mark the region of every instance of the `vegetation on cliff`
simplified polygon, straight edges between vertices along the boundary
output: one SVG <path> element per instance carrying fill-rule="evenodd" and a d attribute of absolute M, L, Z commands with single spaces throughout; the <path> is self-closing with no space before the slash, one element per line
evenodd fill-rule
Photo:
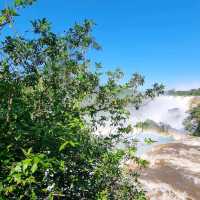
<path fill-rule="evenodd" d="M 199 104 L 195 106 L 190 109 L 188 113 L 190 115 L 185 119 L 184 123 L 186 130 L 192 134 L 192 135 L 196 136 L 200 136 L 200 104 Z"/>
<path fill-rule="evenodd" d="M 161 123 L 156 123 L 155 121 L 148 119 L 143 122 L 140 122 L 135 125 L 136 128 L 140 128 L 142 131 L 145 130 L 153 130 L 159 133 L 160 132 L 167 132 L 171 129 L 170 125 L 165 124 L 160 122 Z"/>

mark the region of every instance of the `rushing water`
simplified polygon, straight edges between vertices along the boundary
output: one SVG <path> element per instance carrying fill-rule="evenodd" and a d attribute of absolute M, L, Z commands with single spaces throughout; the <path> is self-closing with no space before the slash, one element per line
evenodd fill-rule
<path fill-rule="evenodd" d="M 187 116 L 187 111 L 189 108 L 192 97 L 164 96 L 160 96 L 162 97 L 158 97 L 151 101 L 146 102 L 143 106 L 141 106 L 139 110 L 135 110 L 134 108 L 130 106 L 129 108 L 131 113 L 131 117 L 130 120 L 132 124 L 134 124 L 138 122 L 143 122 L 148 119 L 152 120 L 157 123 L 161 123 L 169 125 L 172 129 L 177 130 L 177 132 L 184 134 L 184 129 L 183 122 L 184 120 Z M 150 149 L 154 146 L 158 144 L 163 144 L 168 143 L 174 140 L 175 139 L 171 136 L 164 136 L 156 132 L 150 131 L 145 131 L 147 132 L 137 133 L 132 133 L 132 137 L 133 137 L 139 140 L 139 142 L 137 145 L 137 155 L 141 155 Z M 156 142 L 152 144 L 147 144 L 144 142 L 145 138 L 150 138 Z"/>
<path fill-rule="evenodd" d="M 190 104 L 190 102 L 193 97 L 170 96 L 169 96 L 162 96 L 158 97 L 153 100 L 147 102 L 142 106 L 141 106 L 139 110 L 135 110 L 134 108 L 130 106 L 129 109 L 131 113 L 131 119 L 133 123 L 139 121 L 144 121 L 148 119 L 150 119 L 158 123 L 162 122 L 162 123 L 170 125 L 171 127 L 179 130 L 183 129 L 183 125 L 182 123 L 185 118 L 186 118 L 188 109 Z"/>
<path fill-rule="evenodd" d="M 128 108 L 131 114 L 128 122 L 134 125 L 139 122 L 143 122 L 149 119 L 159 124 L 160 123 L 165 124 L 170 126 L 172 130 L 179 132 L 178 134 L 184 134 L 184 130 L 183 123 L 184 120 L 187 116 L 187 111 L 189 108 L 192 97 L 167 96 L 161 96 L 154 99 L 155 100 L 150 100 L 146 102 L 137 110 L 132 106 L 130 105 Z M 137 145 L 138 148 L 137 155 L 141 155 L 151 148 L 155 145 L 168 143 L 174 140 L 173 136 L 164 136 L 159 133 L 155 131 L 144 131 L 146 132 L 136 131 L 129 135 L 129 139 L 135 139 L 139 141 Z M 107 125 L 97 130 L 96 134 L 101 134 L 105 135 L 109 133 L 114 131 Z M 152 144 L 145 144 L 145 138 L 150 138 L 156 142 Z"/>
<path fill-rule="evenodd" d="M 168 143 L 174 141 L 174 138 L 171 136 L 164 136 L 154 132 L 142 132 L 144 133 L 140 133 L 137 137 L 140 142 L 137 145 L 137 156 L 141 156 L 142 155 L 149 150 L 154 146 L 158 144 L 163 144 Z M 151 144 L 146 144 L 145 142 L 145 138 L 151 138 L 151 139 L 156 142 L 154 142 Z"/>
<path fill-rule="evenodd" d="M 157 199 L 164 200 L 199 200 L 200 198 L 200 146 L 200 138 L 189 137 L 185 135 L 183 123 L 184 120 L 187 116 L 187 111 L 191 104 L 192 97 L 176 97 L 165 96 L 154 99 L 156 100 L 146 103 L 138 112 L 131 108 L 133 122 L 142 121 L 144 121 L 149 118 L 157 123 L 162 123 L 170 125 L 171 128 L 168 136 L 163 136 L 154 132 L 143 132 L 137 135 L 140 140 L 137 146 L 138 151 L 137 154 L 139 156 L 143 155 L 144 159 L 150 162 L 149 166 L 141 171 L 140 181 L 147 192 L 147 198 L 153 200 Z M 149 137 L 154 140 L 158 141 L 158 142 L 148 145 L 143 142 L 145 137 Z M 154 148 L 151 148 L 158 144 L 167 144 L 163 146 L 159 145 Z M 172 140 L 176 140 L 172 144 Z M 148 153 L 144 153 L 150 150 Z M 178 139 L 180 136 L 181 140 Z"/>

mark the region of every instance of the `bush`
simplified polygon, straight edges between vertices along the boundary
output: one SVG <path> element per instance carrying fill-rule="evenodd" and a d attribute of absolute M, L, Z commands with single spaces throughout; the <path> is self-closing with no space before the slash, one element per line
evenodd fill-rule
<path fill-rule="evenodd" d="M 185 119 L 184 123 L 186 130 L 190 132 L 191 135 L 196 136 L 200 136 L 200 105 L 195 105 L 197 106 L 194 106 L 190 109 L 188 113 L 190 115 Z"/>
<path fill-rule="evenodd" d="M 0 193 L 1 199 L 68 199 L 72 200 L 83 199 L 134 199 L 145 199 L 145 196 L 137 180 L 138 175 L 134 173 L 126 173 L 121 165 L 123 160 L 135 158 L 134 152 L 129 148 L 122 150 L 114 148 L 116 143 L 124 138 L 124 134 L 131 132 L 131 126 L 125 123 L 129 115 L 126 106 L 131 103 L 137 107 L 146 97 L 154 97 L 162 91 L 162 86 L 155 84 L 153 88 L 143 92 L 138 92 L 138 87 L 143 84 L 143 77 L 137 74 L 128 82 L 124 84 L 118 84 L 123 75 L 120 70 L 107 73 L 108 79 L 104 84 L 99 84 L 102 74 L 99 70 L 100 64 L 96 64 L 96 70 L 90 70 L 90 61 L 87 57 L 88 50 L 92 48 L 101 49 L 91 34 L 94 23 L 86 19 L 82 24 L 76 24 L 68 30 L 66 34 L 61 36 L 52 32 L 50 23 L 45 19 L 32 21 L 34 37 L 30 38 L 25 38 L 21 36 L 8 36 L 1 42 L 0 79 L 0 179 Z M 104 127 L 105 123 L 115 130 L 111 134 L 104 136 L 94 134 L 97 129 Z M 0 25 L 3 29 L 12 20 L 2 20 Z M 120 93 L 127 89 L 133 92 L 120 98 Z M 18 7 L 27 5 L 27 1 L 16 1 Z M 14 20 L 14 14 L 9 19 Z"/>

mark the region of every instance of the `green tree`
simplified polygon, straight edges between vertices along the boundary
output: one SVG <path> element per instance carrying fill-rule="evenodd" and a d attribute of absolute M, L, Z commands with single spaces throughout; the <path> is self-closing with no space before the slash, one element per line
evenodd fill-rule
<path fill-rule="evenodd" d="M 100 49 L 100 47 L 93 38 L 91 32 L 94 25 L 92 21 L 86 20 L 81 24 L 76 24 L 63 35 L 57 35 L 52 31 L 50 23 L 45 19 L 32 21 L 34 37 L 30 38 L 19 36 L 8 36 L 1 43 L 0 72 L 0 173 L 0 199 L 68 199 L 72 200 L 83 199 L 103 199 L 141 200 L 146 198 L 137 180 L 138 174 L 133 172 L 127 173 L 122 166 L 123 160 L 133 159 L 140 164 L 146 163 L 135 157 L 135 148 L 126 141 L 127 146 L 124 150 L 116 148 L 116 144 L 124 139 L 126 134 L 131 131 L 131 125 L 125 123 L 129 116 L 129 112 L 126 108 L 128 104 L 138 107 L 144 99 L 161 94 L 164 86 L 155 84 L 153 88 L 142 92 L 137 89 L 145 83 L 143 77 L 137 74 L 133 75 L 132 79 L 124 84 L 119 84 L 123 74 L 120 70 L 107 73 L 108 81 L 100 85 L 101 76 L 105 76 L 100 69 L 100 64 L 96 63 L 96 70 L 91 70 L 91 62 L 87 57 L 87 53 L 91 48 Z M 8 14 L 12 17 L 6 18 L 3 10 L 0 17 L 1 21 L 0 26 L 3 28 L 14 19 L 15 13 Z M 106 125 L 114 129 L 111 133 L 104 136 L 93 134 Z M 34 1 L 16 0 L 13 10 L 30 4 Z M 125 90 L 130 91 L 125 95 L 121 95 Z"/>
<path fill-rule="evenodd" d="M 15 16 L 19 16 L 18 12 L 21 8 L 25 8 L 25 7 L 33 4 L 36 0 L 15 0 L 13 3 L 13 5 L 4 9 L 0 11 L 0 32 L 6 25 L 11 24 L 9 25 L 13 24 Z"/>
<path fill-rule="evenodd" d="M 184 123 L 186 130 L 188 130 L 192 135 L 196 136 L 200 136 L 200 105 L 197 105 L 195 106 L 190 109 L 188 114 L 189 114 L 187 118 L 185 119 Z"/>

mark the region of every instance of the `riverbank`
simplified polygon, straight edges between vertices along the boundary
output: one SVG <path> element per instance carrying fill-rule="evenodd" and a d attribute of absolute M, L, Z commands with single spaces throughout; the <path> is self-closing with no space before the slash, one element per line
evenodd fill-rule
<path fill-rule="evenodd" d="M 150 148 L 145 148 L 142 152 L 141 157 L 149 162 L 149 166 L 144 169 L 138 169 L 137 165 L 133 162 L 128 164 L 128 169 L 132 171 L 137 171 L 141 174 L 140 181 L 147 192 L 148 200 L 200 200 L 200 138 L 193 137 L 184 131 L 183 122 L 187 115 L 188 109 L 200 103 L 200 97 L 180 97 L 162 96 L 144 106 L 140 112 L 136 112 L 136 116 L 142 121 L 137 127 L 139 132 L 155 133 L 168 138 L 172 138 L 172 140 L 164 139 L 163 144 L 159 143 L 160 141 L 158 136 L 158 143 L 154 143 Z"/>
<path fill-rule="evenodd" d="M 154 147 L 149 151 L 142 157 L 150 162 L 149 166 L 141 171 L 141 175 L 140 180 L 142 184 L 147 192 L 147 195 L 150 200 L 199 200 L 200 196 L 200 138 L 188 137 L 181 140 L 179 140 L 166 144 L 159 145 Z"/>

